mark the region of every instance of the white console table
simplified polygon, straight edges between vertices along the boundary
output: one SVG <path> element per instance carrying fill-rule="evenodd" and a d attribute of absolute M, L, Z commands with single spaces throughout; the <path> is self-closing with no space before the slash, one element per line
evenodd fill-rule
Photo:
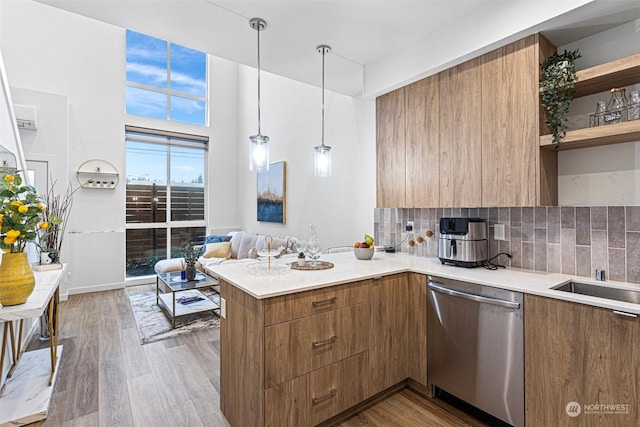
<path fill-rule="evenodd" d="M 58 316 L 59 288 L 61 280 L 66 269 L 66 264 L 62 269 L 39 272 L 34 272 L 35 280 L 35 286 L 34 290 L 25 303 L 13 306 L 0 306 L 0 322 L 3 322 L 2 341 L 2 346 L 0 350 L 0 379 L 2 379 L 5 355 L 9 355 L 11 362 L 6 381 L 0 388 L 0 424 L 7 422 L 25 421 L 32 422 L 45 419 L 51 397 L 58 359 L 62 346 L 58 346 Z M 33 375 L 37 375 L 39 370 L 30 365 L 43 361 L 43 350 L 37 350 L 24 353 L 22 338 L 25 319 L 38 318 L 44 314 L 48 307 L 49 351 L 50 371 L 46 373 L 48 378 L 35 380 L 42 383 L 38 389 L 34 389 Z M 14 323 L 17 322 L 17 344 Z M 21 365 L 17 364 L 21 359 L 25 359 Z M 21 389 L 22 383 L 26 385 Z"/>

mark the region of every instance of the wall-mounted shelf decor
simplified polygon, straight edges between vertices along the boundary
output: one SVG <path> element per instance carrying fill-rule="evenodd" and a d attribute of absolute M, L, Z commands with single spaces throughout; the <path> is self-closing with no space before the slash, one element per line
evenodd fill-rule
<path fill-rule="evenodd" d="M 640 54 L 612 61 L 608 63 L 596 66 L 577 72 L 574 98 L 585 96 L 607 91 L 614 87 L 622 87 L 640 83 Z M 640 120 L 634 120 L 615 124 L 579 129 L 569 130 L 559 149 L 565 150 L 608 145 L 636 141 L 640 140 Z M 540 135 L 540 145 L 543 149 L 553 148 L 550 135 Z"/>
<path fill-rule="evenodd" d="M 94 159 L 86 161 L 78 167 L 76 172 L 78 181 L 81 186 L 85 188 L 91 188 L 112 189 L 116 188 L 119 182 L 119 174 L 115 166 L 104 160 Z"/>

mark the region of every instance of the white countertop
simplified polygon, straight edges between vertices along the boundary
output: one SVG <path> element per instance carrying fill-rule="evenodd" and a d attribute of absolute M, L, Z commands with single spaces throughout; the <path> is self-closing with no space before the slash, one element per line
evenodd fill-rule
<path fill-rule="evenodd" d="M 209 267 L 209 273 L 219 277 L 256 298 L 262 299 L 366 279 L 404 272 L 411 272 L 464 281 L 563 300 L 586 304 L 640 315 L 640 304 L 622 302 L 549 289 L 572 280 L 584 283 L 588 283 L 640 291 L 640 285 L 611 281 L 599 282 L 583 277 L 508 268 L 495 270 L 490 270 L 483 268 L 466 268 L 444 265 L 436 258 L 417 257 L 402 253 L 389 254 L 377 251 L 371 260 L 357 260 L 351 251 L 332 254 L 323 254 L 321 260 L 332 262 L 335 266 L 331 269 L 310 271 L 300 270 L 290 270 L 277 276 L 257 276 L 248 274 L 247 263 L 225 264 Z M 294 262 L 295 258 L 287 261 Z"/>
<path fill-rule="evenodd" d="M 34 272 L 35 280 L 35 286 L 33 291 L 25 303 L 12 306 L 4 306 L 0 305 L 0 322 L 7 321 L 11 321 L 41 316 L 43 313 L 55 291 L 59 286 L 62 276 L 66 269 L 66 264 L 63 264 L 63 268 L 58 270 L 52 270 L 40 272 Z"/>

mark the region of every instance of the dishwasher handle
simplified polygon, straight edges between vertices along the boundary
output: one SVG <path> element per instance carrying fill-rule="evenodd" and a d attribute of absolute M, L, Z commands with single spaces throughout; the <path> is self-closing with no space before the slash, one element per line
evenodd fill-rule
<path fill-rule="evenodd" d="M 514 309 L 520 309 L 520 303 L 516 302 L 480 296 L 480 295 L 471 294 L 459 291 L 444 287 L 439 283 L 430 281 L 428 284 L 428 289 L 455 297 L 458 297 L 477 302 L 490 304 L 504 307 Z"/>

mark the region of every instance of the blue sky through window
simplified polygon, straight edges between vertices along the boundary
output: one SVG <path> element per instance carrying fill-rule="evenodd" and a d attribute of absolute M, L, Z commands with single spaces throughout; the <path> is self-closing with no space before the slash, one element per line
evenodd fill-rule
<path fill-rule="evenodd" d="M 126 113 L 160 119 L 177 121 L 204 126 L 207 122 L 206 118 L 207 106 L 207 57 L 205 53 L 129 30 L 126 31 L 126 78 L 128 83 L 126 97 Z M 171 106 L 168 112 L 169 102 Z"/>

